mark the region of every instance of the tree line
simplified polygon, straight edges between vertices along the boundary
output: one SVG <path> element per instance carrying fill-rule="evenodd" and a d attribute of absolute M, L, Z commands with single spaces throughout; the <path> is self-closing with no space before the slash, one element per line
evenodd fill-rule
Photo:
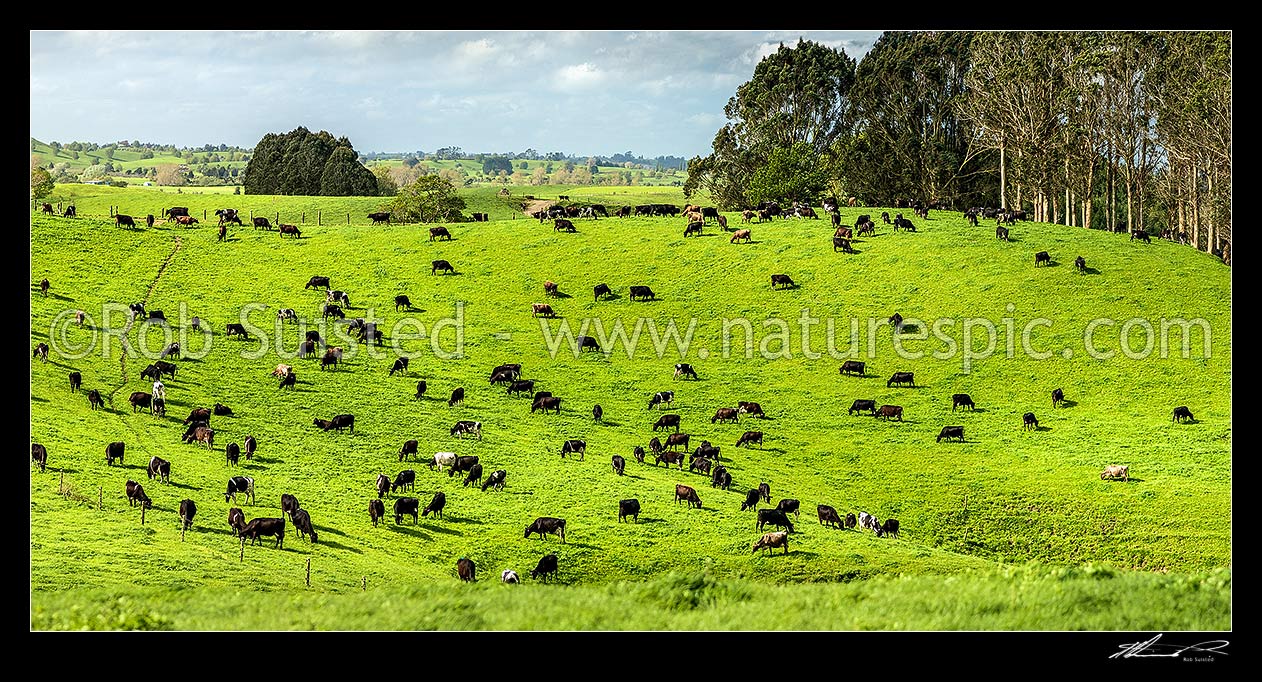
<path fill-rule="evenodd" d="M 739 87 L 724 109 L 729 122 L 716 132 L 710 155 L 690 159 L 686 195 L 704 187 L 724 209 L 743 208 L 765 200 L 817 200 L 822 195 L 855 196 L 867 205 L 893 205 L 899 198 L 959 209 L 975 206 L 1025 209 L 1037 220 L 1098 229 L 1134 229 L 1163 234 L 1217 254 L 1231 241 L 1231 35 L 1226 32 L 898 32 L 885 32 L 860 62 L 843 51 L 807 41 L 779 49 L 756 66 L 753 78 Z"/>

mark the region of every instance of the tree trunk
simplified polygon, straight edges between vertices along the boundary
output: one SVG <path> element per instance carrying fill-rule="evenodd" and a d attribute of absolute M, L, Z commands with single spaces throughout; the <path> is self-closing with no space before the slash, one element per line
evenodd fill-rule
<path fill-rule="evenodd" d="M 1216 247 L 1215 215 L 1214 208 L 1214 173 L 1212 169 L 1207 174 L 1207 192 L 1210 198 L 1211 204 L 1211 208 L 1207 222 L 1207 235 L 1206 252 L 1213 254 Z"/>
<path fill-rule="evenodd" d="M 1000 147 L 1000 208 L 1006 210 L 1007 206 L 1006 193 L 1007 189 L 1006 182 L 1006 165 L 1005 144 L 1001 140 Z"/>
<path fill-rule="evenodd" d="M 1199 249 L 1200 219 L 1201 220 L 1199 182 L 1199 166 L 1194 162 L 1192 167 L 1191 182 L 1192 206 L 1192 227 L 1190 237 L 1193 248 Z"/>

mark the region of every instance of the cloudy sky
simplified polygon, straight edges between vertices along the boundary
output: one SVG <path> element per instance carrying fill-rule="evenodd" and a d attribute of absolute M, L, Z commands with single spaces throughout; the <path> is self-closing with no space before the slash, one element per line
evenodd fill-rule
<path fill-rule="evenodd" d="M 762 57 L 802 37 L 842 49 L 857 60 L 869 50 L 881 31 L 528 31 L 381 32 L 371 31 L 212 32 L 108 31 L 30 32 L 31 136 L 47 142 L 139 140 L 193 147 L 212 142 L 252 147 L 266 132 L 285 132 L 300 125 L 349 137 L 358 151 L 430 151 L 453 144 L 471 152 L 535 150 L 587 154 L 695 155 L 705 153 L 723 118 L 723 107 Z"/>

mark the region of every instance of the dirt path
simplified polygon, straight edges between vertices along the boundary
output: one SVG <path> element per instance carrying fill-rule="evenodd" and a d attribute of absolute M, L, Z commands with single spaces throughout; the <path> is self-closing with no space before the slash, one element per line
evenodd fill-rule
<path fill-rule="evenodd" d="M 532 213 L 543 210 L 557 202 L 554 200 L 533 200 L 535 201 L 528 202 L 523 212 L 526 216 L 530 217 Z"/>
<path fill-rule="evenodd" d="M 135 318 L 133 314 L 129 319 L 122 335 L 122 341 L 123 351 L 120 358 L 121 383 L 111 391 L 107 399 L 111 409 L 114 409 L 113 399 L 117 392 L 125 387 L 128 381 L 127 356 L 131 348 L 127 336 L 134 323 Z M 162 263 L 154 280 L 150 286 L 142 302 L 147 309 L 155 290 L 162 278 L 164 271 L 182 246 L 182 241 L 179 235 L 175 235 L 175 247 Z"/>

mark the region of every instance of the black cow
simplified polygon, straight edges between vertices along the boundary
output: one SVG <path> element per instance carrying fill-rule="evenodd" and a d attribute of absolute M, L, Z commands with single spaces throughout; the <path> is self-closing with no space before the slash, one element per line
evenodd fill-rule
<path fill-rule="evenodd" d="M 914 372 L 895 372 L 887 382 L 887 388 L 893 385 L 902 385 L 906 384 L 915 387 L 914 380 Z"/>
<path fill-rule="evenodd" d="M 765 502 L 769 504 L 771 500 L 769 484 L 764 482 L 759 483 L 758 490 L 760 494 L 763 498 Z"/>
<path fill-rule="evenodd" d="M 262 536 L 276 536 L 275 547 L 282 548 L 285 529 L 285 520 L 281 518 L 257 518 L 252 520 L 242 528 L 240 534 L 242 538 L 248 538 L 252 540 L 251 544 L 257 544 Z"/>
<path fill-rule="evenodd" d="M 640 505 L 637 499 L 626 499 L 619 501 L 619 522 L 624 521 L 626 517 L 633 517 L 633 522 L 638 523 L 638 515 L 640 511 Z"/>
<path fill-rule="evenodd" d="M 852 404 L 848 411 L 849 415 L 853 415 L 857 412 L 868 410 L 875 416 L 877 412 L 877 408 L 874 400 L 870 400 L 856 399 Z"/>
<path fill-rule="evenodd" d="M 150 393 L 142 392 L 133 392 L 129 398 L 129 402 L 133 407 L 133 412 L 136 412 L 140 408 L 146 408 L 150 407 L 152 397 Z"/>
<path fill-rule="evenodd" d="M 282 389 L 286 387 L 293 388 L 296 386 L 296 372 L 291 371 L 283 377 L 278 385 L 278 389 Z"/>
<path fill-rule="evenodd" d="M 576 343 L 580 352 L 586 349 L 590 348 L 597 352 L 601 352 L 600 345 L 595 337 L 581 335 L 576 338 Z"/>
<path fill-rule="evenodd" d="M 629 287 L 629 299 L 633 301 L 637 299 L 642 300 L 656 300 L 655 294 L 650 287 L 641 285 L 634 285 Z"/>
<path fill-rule="evenodd" d="M 745 511 L 747 509 L 756 509 L 758 502 L 762 497 L 759 490 L 751 488 L 747 493 L 744 501 L 741 506 L 741 511 Z"/>
<path fill-rule="evenodd" d="M 542 410 L 545 414 L 550 409 L 555 410 L 556 414 L 560 414 L 560 407 L 561 399 L 557 397 L 547 396 L 543 396 L 537 393 L 531 408 L 532 415 L 537 410 Z"/>
<path fill-rule="evenodd" d="M 556 218 L 554 221 L 554 231 L 563 231 L 573 233 L 577 231 L 574 225 L 570 220 L 562 218 Z"/>
<path fill-rule="evenodd" d="M 640 464 L 644 464 L 645 456 L 645 452 L 643 447 L 636 445 L 633 450 L 633 456 Z"/>
<path fill-rule="evenodd" d="M 880 531 L 877 535 L 881 537 L 885 536 L 898 537 L 899 527 L 899 523 L 897 519 L 888 518 L 880 527 Z"/>
<path fill-rule="evenodd" d="M 415 475 L 415 471 L 411 469 L 400 471 L 393 483 L 390 484 L 390 492 L 393 493 L 399 490 L 403 490 L 414 489 Z"/>
<path fill-rule="evenodd" d="M 790 498 L 782 498 L 777 505 L 776 509 L 787 515 L 787 514 L 791 513 L 795 515 L 795 519 L 799 517 L 800 508 L 800 504 L 799 500 Z"/>
<path fill-rule="evenodd" d="M 1007 227 L 997 226 L 996 231 L 996 235 L 997 239 L 1004 241 L 1010 241 L 1009 236 L 1009 231 Z"/>
<path fill-rule="evenodd" d="M 158 370 L 161 375 L 169 375 L 172 379 L 176 376 L 177 366 L 173 363 L 166 362 L 161 360 L 158 360 L 152 365 Z"/>
<path fill-rule="evenodd" d="M 379 521 L 385 517 L 385 510 L 384 503 L 379 499 L 375 500 L 370 500 L 369 505 L 369 515 L 375 528 Z"/>
<path fill-rule="evenodd" d="M 388 375 L 392 377 L 395 372 L 403 373 L 407 371 L 409 362 L 409 358 L 401 357 L 396 359 Z"/>
<path fill-rule="evenodd" d="M 330 278 L 326 276 L 312 276 L 309 280 L 304 289 L 324 287 L 329 290 L 330 286 Z"/>
<path fill-rule="evenodd" d="M 35 443 L 31 445 L 32 453 L 32 461 L 38 465 L 41 473 L 45 471 L 47 462 L 47 451 L 44 445 Z"/>
<path fill-rule="evenodd" d="M 255 497 L 254 479 L 251 477 L 239 477 L 231 477 L 228 481 L 225 494 L 225 503 L 230 500 L 235 501 L 235 497 L 239 493 L 243 494 L 250 503 L 254 505 Z"/>
<path fill-rule="evenodd" d="M 564 519 L 553 517 L 538 517 L 533 523 L 526 527 L 524 537 L 529 538 L 530 534 L 537 533 L 542 541 L 545 534 L 553 534 L 558 535 L 563 543 L 565 543 L 565 532 L 566 522 Z"/>
<path fill-rule="evenodd" d="M 818 518 L 821 525 L 827 525 L 838 528 L 842 527 L 843 522 L 835 508 L 827 505 L 817 505 Z"/>
<path fill-rule="evenodd" d="M 395 522 L 397 525 L 402 524 L 402 517 L 405 515 L 411 515 L 414 519 L 414 525 L 419 523 L 420 506 L 419 499 L 411 497 L 404 497 L 396 500 L 393 509 L 395 517 Z"/>
<path fill-rule="evenodd" d="M 281 505 L 282 515 L 289 515 L 291 521 L 293 521 L 293 513 L 299 509 L 300 509 L 300 505 L 296 497 L 285 492 L 281 497 Z"/>
<path fill-rule="evenodd" d="M 697 374 L 690 364 L 684 363 L 677 363 L 675 366 L 674 378 L 678 378 L 681 374 L 686 377 L 690 376 L 694 379 L 699 379 Z"/>
<path fill-rule="evenodd" d="M 1045 263 L 1049 265 L 1051 264 L 1051 258 L 1049 252 L 1045 251 L 1042 251 L 1035 254 L 1035 265 L 1037 266 L 1040 264 Z"/>
<path fill-rule="evenodd" d="M 107 463 L 108 465 L 112 466 L 114 459 L 118 459 L 121 465 L 124 463 L 125 443 L 121 442 L 113 442 L 108 444 L 105 452 Z"/>
<path fill-rule="evenodd" d="M 1052 391 L 1052 398 L 1053 406 L 1055 409 L 1056 406 L 1064 401 L 1064 394 L 1062 389 L 1058 388 Z"/>
<path fill-rule="evenodd" d="M 88 398 L 92 409 L 94 410 L 98 407 L 103 407 L 104 403 L 102 397 L 97 389 L 91 389 L 88 393 Z"/>
<path fill-rule="evenodd" d="M 233 416 L 233 412 L 230 407 L 219 403 L 216 403 L 213 408 L 213 414 L 217 416 Z"/>
<path fill-rule="evenodd" d="M 460 456 L 455 458 L 448 470 L 449 478 L 454 476 L 457 473 L 471 471 L 474 466 L 478 466 L 479 456 Z"/>
<path fill-rule="evenodd" d="M 432 266 L 431 273 L 432 275 L 441 270 L 447 273 L 456 273 L 454 268 L 447 260 L 436 260 L 432 262 Z"/>
<path fill-rule="evenodd" d="M 122 227 L 123 226 L 136 227 L 134 220 L 131 216 L 121 214 L 115 214 L 116 226 Z"/>
<path fill-rule="evenodd" d="M 673 403 L 673 391 L 657 392 L 651 397 L 648 405 L 648 409 L 651 409 L 655 406 Z"/>
<path fill-rule="evenodd" d="M 653 425 L 653 430 L 656 431 L 660 428 L 674 428 L 676 433 L 679 432 L 681 416 L 677 414 L 662 414 L 659 418 Z"/>
<path fill-rule="evenodd" d="M 566 454 L 580 454 L 580 461 L 585 457 L 586 442 L 582 440 L 566 440 L 563 444 L 560 457 L 565 458 Z"/>
<path fill-rule="evenodd" d="M 142 485 L 136 481 L 128 480 L 125 484 L 125 492 L 130 506 L 134 507 L 138 502 L 143 508 L 148 509 L 152 508 L 152 501 L 145 493 Z"/>
<path fill-rule="evenodd" d="M 668 469 L 672 464 L 678 464 L 679 469 L 683 470 L 684 453 L 669 451 L 655 452 L 655 466 L 665 462 Z"/>
<path fill-rule="evenodd" d="M 1151 243 L 1151 239 L 1148 233 L 1143 230 L 1132 230 L 1130 233 L 1130 240 L 1134 240 L 1138 239 L 1149 244 Z"/>
<path fill-rule="evenodd" d="M 376 482 L 376 488 L 379 494 L 379 498 L 382 498 L 387 492 L 391 491 L 391 482 L 389 478 L 383 474 L 379 473 Z"/>
<path fill-rule="evenodd" d="M 69 372 L 69 381 L 72 393 L 76 392 L 80 389 L 82 382 L 82 377 L 79 371 Z"/>
<path fill-rule="evenodd" d="M 460 420 L 450 429 L 450 435 L 454 436 L 475 435 L 480 441 L 481 437 L 481 423 L 476 421 Z"/>
<path fill-rule="evenodd" d="M 682 433 L 676 433 L 667 435 L 666 447 L 673 449 L 677 446 L 681 446 L 686 449 L 688 448 L 690 438 L 690 434 Z"/>
<path fill-rule="evenodd" d="M 482 485 L 482 491 L 485 491 L 492 487 L 498 490 L 502 490 L 504 486 L 504 482 L 506 477 L 506 470 L 500 470 L 493 471 Z"/>
<path fill-rule="evenodd" d="M 407 295 L 399 295 L 395 297 L 396 312 L 401 308 L 412 309 L 413 305 Z"/>
<path fill-rule="evenodd" d="M 483 475 L 483 467 L 481 463 L 477 463 L 475 462 L 471 468 L 469 468 L 468 473 L 463 482 L 463 487 L 468 487 L 471 483 L 476 485 L 482 481 Z"/>
<path fill-rule="evenodd" d="M 243 511 L 239 508 L 231 507 L 228 513 L 228 521 L 229 527 L 233 529 L 235 535 L 240 536 L 241 532 L 247 524 Z"/>
<path fill-rule="evenodd" d="M 711 483 L 712 487 L 718 487 L 728 491 L 732 481 L 731 476 L 727 469 L 720 465 L 714 467 L 711 476 Z"/>
<path fill-rule="evenodd" d="M 537 579 L 541 579 L 546 583 L 549 575 L 555 576 L 558 571 L 558 559 L 556 554 L 550 553 L 540 559 L 535 569 L 531 570 L 531 577 Z"/>
<path fill-rule="evenodd" d="M 389 212 L 376 212 L 368 214 L 368 219 L 372 220 L 374 225 L 384 222 L 389 224 L 391 215 Z"/>
<path fill-rule="evenodd" d="M 944 439 L 958 438 L 962 443 L 964 440 L 964 426 L 944 426 L 937 437 L 936 442 L 940 442 Z"/>
<path fill-rule="evenodd" d="M 793 524 L 788 519 L 784 512 L 778 509 L 760 509 L 756 511 L 758 515 L 757 526 L 757 530 L 762 530 L 765 525 L 774 525 L 781 528 L 787 528 L 789 533 L 794 532 Z"/>
<path fill-rule="evenodd" d="M 865 363 L 857 361 L 845 361 L 838 372 L 843 375 L 850 374 L 857 374 L 861 376 L 865 375 Z"/>
<path fill-rule="evenodd" d="M 711 444 L 708 440 L 703 440 L 691 456 L 693 458 L 708 458 L 716 461 L 720 460 L 720 448 Z"/>
<path fill-rule="evenodd" d="M 147 475 L 150 480 L 156 478 L 162 482 L 170 483 L 170 462 L 154 455 L 151 459 L 147 467 Z"/>
<path fill-rule="evenodd" d="M 1187 406 L 1181 406 L 1174 408 L 1172 415 L 1172 422 L 1185 422 L 1183 421 L 1192 422 L 1196 420 Z"/>
<path fill-rule="evenodd" d="M 759 403 L 744 401 L 738 401 L 738 413 L 745 414 L 752 416 L 758 416 L 766 420 L 766 416 Z"/>
<path fill-rule="evenodd" d="M 689 222 L 683 234 L 685 238 L 691 235 L 695 235 L 699 236 L 703 234 L 704 222 Z"/>
<path fill-rule="evenodd" d="M 534 395 L 534 380 L 522 380 L 520 381 L 512 381 L 506 392 L 507 395 L 512 395 L 518 393 L 525 392 L 532 396 Z"/>
<path fill-rule="evenodd" d="M 248 460 L 252 459 L 253 455 L 257 449 L 257 441 L 254 436 L 248 434 L 244 440 L 244 448 L 246 459 Z"/>
<path fill-rule="evenodd" d="M 1023 415 L 1023 430 L 1038 430 L 1038 421 L 1033 412 L 1028 412 Z M 961 438 L 962 440 L 962 433 Z"/>
<path fill-rule="evenodd" d="M 790 288 L 796 286 L 789 276 L 784 274 L 774 274 L 771 276 L 772 286 L 773 289 L 779 286 Z"/>
<path fill-rule="evenodd" d="M 414 439 L 405 441 L 398 456 L 398 461 L 404 461 L 407 457 L 407 455 L 417 455 L 418 449 L 418 441 Z"/>
<path fill-rule="evenodd" d="M 971 410 L 975 410 L 975 405 L 969 394 L 953 394 L 952 398 L 953 404 L 952 409 L 953 413 L 957 407 L 961 408 L 966 407 Z"/>
<path fill-rule="evenodd" d="M 226 335 L 229 336 L 239 335 L 245 340 L 249 340 L 249 336 L 243 324 L 239 323 L 228 323 L 226 329 Z"/>
<path fill-rule="evenodd" d="M 847 513 L 844 524 L 846 529 L 854 529 L 857 524 L 857 519 L 856 515 L 852 513 Z"/>
<path fill-rule="evenodd" d="M 465 394 L 463 387 L 459 387 L 454 389 L 448 402 L 449 407 L 454 405 L 463 403 Z"/>
<path fill-rule="evenodd" d="M 596 301 L 600 300 L 601 296 L 612 297 L 612 292 L 607 284 L 602 283 L 595 286 L 594 289 L 594 298 Z"/>
<path fill-rule="evenodd" d="M 625 459 L 619 455 L 612 455 L 612 465 L 614 473 L 620 476 L 624 475 L 625 465 Z"/>
<path fill-rule="evenodd" d="M 314 528 L 307 510 L 299 508 L 294 511 L 291 515 L 291 519 L 301 539 L 309 534 L 312 544 L 318 543 L 318 535 Z"/>
<path fill-rule="evenodd" d="M 326 432 L 331 429 L 335 429 L 339 432 L 344 428 L 349 428 L 353 434 L 354 430 L 354 416 L 349 414 L 335 415 L 331 420 L 315 420 L 315 424 L 321 427 Z"/>
<path fill-rule="evenodd" d="M 1074 260 L 1075 267 L 1079 272 L 1085 274 L 1086 270 L 1086 263 L 1084 257 L 1079 256 Z"/>
<path fill-rule="evenodd" d="M 431 513 L 440 518 L 443 516 L 443 510 L 446 502 L 445 493 L 437 491 L 431 501 L 421 512 L 421 516 L 427 516 Z"/>
<path fill-rule="evenodd" d="M 739 447 L 743 445 L 751 445 L 755 443 L 762 445 L 763 437 L 763 433 L 759 431 L 748 431 L 742 435 L 734 447 Z"/>
<path fill-rule="evenodd" d="M 423 380 L 418 381 L 414 398 L 417 399 L 421 399 L 427 389 L 427 382 Z"/>
<path fill-rule="evenodd" d="M 593 408 L 593 413 L 594 421 L 601 422 L 603 417 L 603 410 L 599 404 L 595 404 Z"/>

